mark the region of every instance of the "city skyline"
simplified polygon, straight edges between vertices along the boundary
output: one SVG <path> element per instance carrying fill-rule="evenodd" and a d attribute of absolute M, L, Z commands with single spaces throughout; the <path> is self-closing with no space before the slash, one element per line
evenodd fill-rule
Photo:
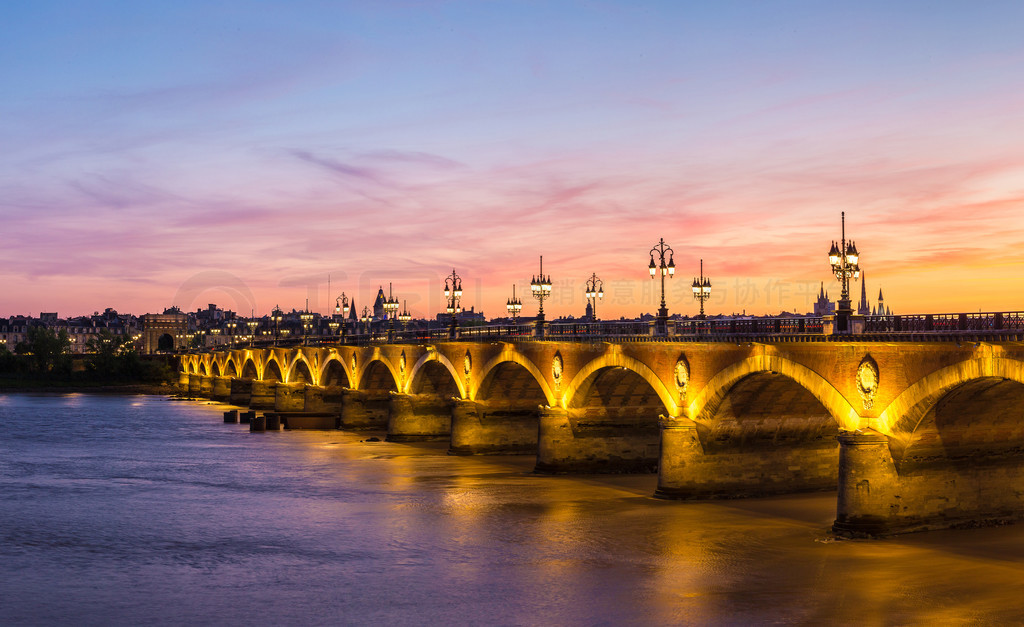
<path fill-rule="evenodd" d="M 140 314 L 176 305 L 187 312 L 214 303 L 243 315 L 265 315 L 275 306 L 328 313 L 343 290 L 360 309 L 390 282 L 416 318 L 443 311 L 443 278 L 455 267 L 466 283 L 462 306 L 499 318 L 516 282 L 525 317 L 537 313 L 528 288 L 541 254 L 555 287 L 544 308 L 549 318 L 584 313 L 584 282 L 594 272 L 605 281 L 601 318 L 632 317 L 658 309 L 657 285 L 647 275 L 648 251 L 662 236 L 675 250 L 676 277 L 667 285 L 669 314 L 695 315 L 700 308 L 688 291 L 701 259 L 714 287 L 707 314 L 810 312 L 822 281 L 834 301 L 840 293 L 826 256 L 845 210 L 847 235 L 857 242 L 871 300 L 882 287 L 890 307 L 901 313 L 1019 310 L 1024 256 L 1024 89 L 1019 85 L 1024 49 L 1017 32 L 1024 8 L 1014 3 L 964 4 L 872 3 L 837 8 L 795 3 L 712 6 L 666 3 L 299 3 L 259 5 L 182 2 L 164 6 L 42 2 L 7 8 L 1 32 L 0 181 L 2 316 L 56 311 L 66 317 L 109 308 Z"/>

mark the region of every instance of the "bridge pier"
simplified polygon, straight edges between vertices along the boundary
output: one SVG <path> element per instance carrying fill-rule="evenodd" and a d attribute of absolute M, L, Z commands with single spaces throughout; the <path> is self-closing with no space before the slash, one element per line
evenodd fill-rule
<path fill-rule="evenodd" d="M 187 391 L 189 396 L 195 398 L 200 396 L 201 379 L 202 375 L 196 373 L 188 374 L 188 382 Z"/>
<path fill-rule="evenodd" d="M 619 413 L 572 410 L 544 406 L 539 410 L 539 435 L 536 471 L 552 473 L 599 473 L 652 472 L 657 469 L 659 444 L 657 424 L 645 425 L 641 422 L 624 422 Z"/>
<path fill-rule="evenodd" d="M 836 519 L 832 529 L 839 535 L 854 537 L 890 535 L 909 532 L 956 527 L 1006 523 L 1024 518 L 1024 493 L 1019 488 L 1024 482 L 1024 461 L 1017 450 L 978 451 L 973 455 L 967 454 L 908 460 L 895 464 L 888 436 L 869 428 L 838 435 L 840 446 L 839 484 Z"/>
<path fill-rule="evenodd" d="M 450 454 L 459 455 L 486 454 L 535 454 L 537 449 L 538 425 L 537 409 L 531 410 L 504 403 L 494 407 L 485 402 L 459 399 L 455 401 L 452 410 Z"/>
<path fill-rule="evenodd" d="M 275 409 L 275 389 L 278 382 L 265 380 L 253 380 L 250 391 L 250 401 L 248 405 L 251 409 Z"/>
<path fill-rule="evenodd" d="M 278 412 L 300 412 L 305 411 L 305 383 L 288 383 L 278 382 L 274 391 L 274 402 L 273 409 Z"/>
<path fill-rule="evenodd" d="M 250 405 L 253 382 L 251 379 L 232 378 L 230 384 L 229 401 L 231 404 L 243 407 L 247 407 Z"/>
<path fill-rule="evenodd" d="M 214 377 L 207 375 L 200 375 L 200 386 L 198 396 L 205 398 L 212 398 L 213 392 Z"/>
<path fill-rule="evenodd" d="M 343 388 L 339 386 L 319 386 L 307 385 L 305 391 L 304 407 L 306 412 L 327 413 L 332 412 L 336 413 L 340 416 L 342 409 L 342 394 Z"/>
<path fill-rule="evenodd" d="M 191 375 L 185 372 L 180 372 L 178 375 L 178 388 L 180 392 L 187 393 L 189 390 L 189 383 Z"/>
<path fill-rule="evenodd" d="M 834 489 L 836 485 L 837 452 L 835 445 L 810 442 L 799 445 L 778 446 L 766 445 L 744 448 L 740 447 L 709 450 L 702 440 L 699 425 L 690 419 L 679 417 L 669 417 L 661 419 L 661 443 L 658 486 L 654 496 L 672 499 L 696 499 L 739 498 Z"/>
<path fill-rule="evenodd" d="M 218 376 L 213 378 L 212 391 L 212 399 L 217 401 L 224 402 L 230 400 L 231 384 L 232 378 L 227 376 Z"/>
<path fill-rule="evenodd" d="M 341 425 L 343 429 L 362 430 L 387 430 L 390 400 L 388 392 L 379 390 L 362 390 L 342 389 Z"/>
<path fill-rule="evenodd" d="M 391 392 L 390 399 L 387 440 L 395 442 L 437 440 L 449 439 L 451 434 L 452 414 L 452 399 L 439 397 L 435 395 L 423 394 L 414 395 Z"/>

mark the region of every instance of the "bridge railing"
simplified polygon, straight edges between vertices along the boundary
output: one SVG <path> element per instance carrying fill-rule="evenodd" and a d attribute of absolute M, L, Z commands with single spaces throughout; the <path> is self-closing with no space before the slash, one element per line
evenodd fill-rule
<path fill-rule="evenodd" d="M 666 342 L 691 340 L 705 338 L 709 340 L 724 339 L 734 336 L 783 336 L 824 337 L 824 318 L 802 317 L 686 319 L 669 321 L 666 335 L 656 333 L 655 321 L 553 321 L 546 325 L 543 339 L 561 341 L 601 341 Z M 402 330 L 379 329 L 360 333 L 349 333 L 345 337 L 327 336 L 294 337 L 241 342 L 234 346 L 241 348 L 252 346 L 256 348 L 336 345 L 340 344 L 361 345 L 388 343 L 501 340 L 506 341 L 535 341 L 536 325 L 531 323 L 502 324 L 459 327 L 455 338 L 451 338 L 449 328 Z M 880 316 L 864 316 L 863 333 L 895 335 L 1024 332 L 1024 312 L 979 312 Z M 857 336 L 835 336 L 853 339 Z"/>
<path fill-rule="evenodd" d="M 975 332 L 1016 331 L 1024 330 L 1024 312 L 979 312 L 972 313 L 930 314 L 887 316 L 866 316 L 864 329 L 866 333 L 936 333 Z"/>

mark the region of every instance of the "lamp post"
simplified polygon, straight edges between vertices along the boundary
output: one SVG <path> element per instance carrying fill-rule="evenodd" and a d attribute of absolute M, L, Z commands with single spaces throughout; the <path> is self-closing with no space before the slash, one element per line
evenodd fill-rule
<path fill-rule="evenodd" d="M 711 294 L 711 283 L 709 277 L 703 276 L 703 261 L 701 258 L 700 263 L 700 278 L 695 277 L 692 286 L 693 297 L 700 302 L 700 309 L 699 320 L 705 320 L 704 305 L 705 301 L 709 299 Z"/>
<path fill-rule="evenodd" d="M 395 326 L 394 324 L 396 315 L 398 310 L 398 301 L 392 296 L 392 285 L 389 281 L 389 295 L 387 300 L 382 304 L 385 312 L 385 317 L 389 319 L 389 343 L 392 339 Z"/>
<path fill-rule="evenodd" d="M 274 305 L 276 306 L 272 312 L 272 319 L 274 323 L 274 345 L 277 345 L 280 334 L 280 323 L 283 318 L 283 314 L 278 305 Z"/>
<path fill-rule="evenodd" d="M 456 331 L 458 323 L 458 315 L 462 310 L 460 305 L 460 301 L 463 293 L 461 279 L 453 269 L 452 274 L 445 278 L 444 294 L 447 300 L 447 312 L 450 316 L 449 337 L 453 339 L 456 337 Z"/>
<path fill-rule="evenodd" d="M 247 321 L 246 324 L 249 328 L 249 332 L 250 346 L 254 346 L 255 330 L 259 324 L 259 321 L 254 318 Z"/>
<path fill-rule="evenodd" d="M 842 224 L 841 237 L 839 245 L 833 240 L 828 256 L 834 274 L 841 284 L 841 296 L 836 310 L 834 331 L 841 333 L 850 332 L 849 321 L 852 314 L 852 308 L 849 296 L 849 283 L 851 278 L 858 279 L 860 274 L 859 263 L 859 254 L 853 241 L 847 242 L 845 238 L 845 212 L 842 212 L 841 217 Z"/>
<path fill-rule="evenodd" d="M 235 331 L 237 324 L 234 320 L 227 322 L 225 326 L 227 327 L 229 336 L 229 344 L 233 346 L 236 340 Z"/>
<path fill-rule="evenodd" d="M 331 320 L 328 324 L 329 329 L 330 327 L 332 337 L 336 337 L 337 333 L 340 323 L 336 320 Z"/>
<path fill-rule="evenodd" d="M 674 259 L 674 250 L 664 242 L 663 238 L 659 238 L 659 243 L 652 247 L 650 254 L 649 272 L 652 279 L 660 272 L 661 278 L 661 302 L 657 317 L 657 330 L 659 334 L 667 334 L 667 326 L 668 312 L 665 299 L 665 276 L 673 277 L 675 272 Z M 656 266 L 654 255 L 658 253 L 659 261 Z M 669 259 L 666 265 L 665 256 L 667 252 L 669 255 Z"/>
<path fill-rule="evenodd" d="M 364 325 L 364 333 L 369 334 L 370 330 L 370 324 L 372 321 L 372 313 L 368 306 L 364 306 L 360 320 Z"/>
<path fill-rule="evenodd" d="M 411 314 L 408 312 L 405 299 L 403 300 L 403 305 L 402 312 L 397 315 L 398 320 L 402 323 L 402 328 L 403 332 L 407 330 L 408 323 L 412 318 Z"/>
<path fill-rule="evenodd" d="M 513 294 L 511 298 L 507 300 L 507 304 L 506 307 L 508 312 L 512 319 L 513 325 L 517 324 L 517 320 L 522 308 L 522 302 L 516 297 L 515 290 L 515 284 L 513 284 Z"/>
<path fill-rule="evenodd" d="M 312 321 L 314 317 L 312 313 L 308 311 L 308 300 L 307 303 L 307 308 L 300 316 L 303 327 L 303 344 L 308 343 L 308 336 L 312 326 Z"/>
<path fill-rule="evenodd" d="M 538 299 L 539 303 L 539 310 L 536 322 L 536 335 L 539 339 L 543 337 L 544 318 L 543 305 L 543 301 L 551 295 L 552 282 L 549 275 L 545 276 L 543 272 L 543 257 L 541 254 L 540 259 L 540 271 L 539 275 L 533 277 L 531 281 L 531 290 L 534 297 Z"/>
<path fill-rule="evenodd" d="M 601 279 L 595 275 L 597 274 L 592 272 L 592 277 L 586 281 L 586 297 L 591 307 L 592 320 L 597 321 L 596 310 L 596 304 L 597 300 L 602 299 L 604 294 L 603 289 L 603 283 Z"/>
<path fill-rule="evenodd" d="M 344 291 L 340 296 L 336 298 L 335 315 L 336 316 L 340 314 L 342 316 L 340 322 L 341 335 L 342 339 L 345 337 L 346 327 L 346 320 L 350 311 L 350 305 L 349 300 Z"/>

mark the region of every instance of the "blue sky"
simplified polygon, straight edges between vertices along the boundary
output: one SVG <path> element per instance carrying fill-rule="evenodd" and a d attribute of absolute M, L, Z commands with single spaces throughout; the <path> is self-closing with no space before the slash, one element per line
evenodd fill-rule
<path fill-rule="evenodd" d="M 0 315 L 56 310 L 65 315 L 110 307 L 142 314 L 174 304 L 190 309 L 214 302 L 240 311 L 311 306 L 323 312 L 342 289 L 362 303 L 390 280 L 418 316 L 440 309 L 440 281 L 454 266 L 467 280 L 466 304 L 499 316 L 514 283 L 527 284 L 541 254 L 560 291 L 546 308 L 558 315 L 583 311 L 583 282 L 594 271 L 618 291 L 601 309 L 611 318 L 655 310 L 658 300 L 646 275 L 649 248 L 663 236 L 676 250 L 679 271 L 669 310 L 692 314 L 697 306 L 685 293 L 702 257 L 716 285 L 713 311 L 805 311 L 820 282 L 837 292 L 824 257 L 844 211 L 862 254 L 870 291 L 884 286 L 889 304 L 903 312 L 1020 309 L 1024 129 L 1024 4 L 956 3 L 650 2 L 36 2 L 5 6 L 0 17 L 0 191 L 0 266 L 5 284 Z M 971 282 L 970 294 L 949 286 Z"/>

